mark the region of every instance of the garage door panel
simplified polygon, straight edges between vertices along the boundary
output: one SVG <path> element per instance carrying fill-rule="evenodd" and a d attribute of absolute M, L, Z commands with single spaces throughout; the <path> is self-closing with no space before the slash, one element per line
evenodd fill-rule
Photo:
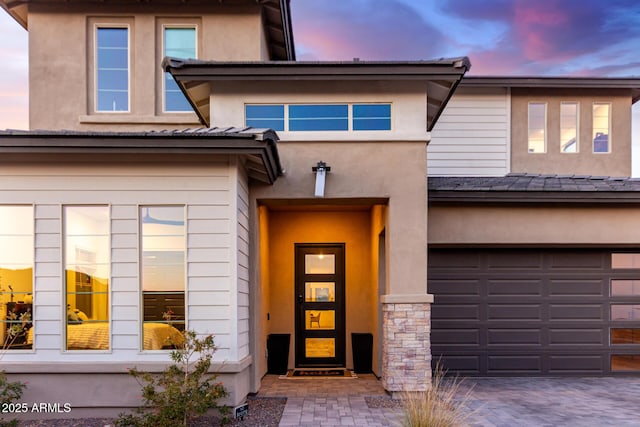
<path fill-rule="evenodd" d="M 579 321 L 583 322 L 594 321 L 601 321 L 605 320 L 605 312 L 602 304 L 549 304 L 549 321 Z"/>
<path fill-rule="evenodd" d="M 480 342 L 480 331 L 476 328 L 471 328 L 467 329 L 439 329 L 431 332 L 431 343 L 436 346 L 441 344 L 453 347 L 474 346 L 479 346 Z"/>
<path fill-rule="evenodd" d="M 448 372 L 455 372 L 464 375 L 478 375 L 481 371 L 481 356 L 476 354 L 470 355 L 459 355 L 451 354 L 441 355 L 434 352 L 432 360 L 434 365 L 439 362 L 440 362 L 444 370 Z"/>
<path fill-rule="evenodd" d="M 499 297 L 517 296 L 521 297 L 525 296 L 538 297 L 542 296 L 543 290 L 543 283 L 539 280 L 516 280 L 518 279 L 507 280 L 489 279 L 488 281 L 487 292 L 488 296 Z"/>
<path fill-rule="evenodd" d="M 559 252 L 552 252 L 548 254 L 551 269 L 575 269 L 584 270 L 586 269 L 601 270 L 605 268 L 606 261 L 607 257 L 601 252 L 577 251 L 579 252 L 564 251 Z"/>
<path fill-rule="evenodd" d="M 496 328 L 489 328 L 487 331 L 487 347 L 504 345 L 515 346 L 542 346 L 542 334 L 540 328 L 532 329 L 516 329 L 512 328 L 508 329 Z"/>
<path fill-rule="evenodd" d="M 431 282 L 429 292 L 441 296 L 453 295 L 458 296 L 471 296 L 476 297 L 480 295 L 480 287 L 481 285 L 479 280 L 441 280 L 443 279 Z"/>
<path fill-rule="evenodd" d="M 576 278 L 572 279 L 549 279 L 549 295 L 553 297 L 585 297 L 589 296 L 598 297 L 602 297 L 607 295 L 605 286 L 603 286 L 603 281 L 597 277 L 596 279 L 590 278 Z"/>
<path fill-rule="evenodd" d="M 550 374 L 576 374 L 599 373 L 606 369 L 606 362 L 608 358 L 604 355 L 598 354 L 590 355 L 558 354 L 549 356 L 549 368 L 548 370 Z"/>
<path fill-rule="evenodd" d="M 433 317 L 438 319 L 459 321 L 470 320 L 480 320 L 480 308 L 479 304 L 434 304 L 431 309 Z"/>
<path fill-rule="evenodd" d="M 579 346 L 592 345 L 600 347 L 607 344 L 607 331 L 600 328 L 586 329 L 568 328 L 549 328 L 549 345 L 552 347 L 581 345 Z"/>
<path fill-rule="evenodd" d="M 488 321 L 496 320 L 525 321 L 532 321 L 530 320 L 540 321 L 542 317 L 541 304 L 488 304 L 487 317 Z"/>
<path fill-rule="evenodd" d="M 518 374 L 537 374 L 542 372 L 542 357 L 539 355 L 489 355 L 487 361 L 488 359 L 487 374 L 497 373 L 503 374 L 507 373 L 515 375 Z"/>
<path fill-rule="evenodd" d="M 468 253 L 462 258 L 457 255 L 458 254 L 447 252 L 432 252 L 434 253 L 429 253 L 428 262 L 429 267 L 444 269 L 454 268 L 458 270 L 465 269 L 479 269 L 481 266 L 481 254 L 472 252 Z"/>
<path fill-rule="evenodd" d="M 487 267 L 490 269 L 518 269 L 541 270 L 543 266 L 543 260 L 541 254 L 528 252 L 524 253 L 517 251 L 502 251 L 498 253 L 487 253 Z"/>

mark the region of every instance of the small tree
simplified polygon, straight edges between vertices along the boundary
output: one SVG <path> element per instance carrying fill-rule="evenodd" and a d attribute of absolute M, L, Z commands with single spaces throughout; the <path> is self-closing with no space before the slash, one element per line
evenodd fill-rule
<path fill-rule="evenodd" d="M 226 415 L 228 409 L 224 407 L 220 408 L 217 403 L 220 398 L 227 396 L 227 391 L 221 383 L 215 382 L 216 376 L 208 373 L 213 355 L 216 349 L 212 335 L 199 339 L 194 331 L 184 331 L 184 341 L 179 348 L 171 352 L 171 359 L 174 363 L 159 374 L 139 371 L 135 368 L 130 370 L 130 374 L 135 378 L 142 387 L 142 397 L 144 401 L 144 406 L 140 408 L 137 415 L 129 415 L 121 414 L 117 421 L 117 425 L 121 427 L 129 426 L 144 427 L 171 427 L 180 426 L 187 427 L 194 418 L 203 414 L 212 408 L 218 408 L 222 414 Z"/>

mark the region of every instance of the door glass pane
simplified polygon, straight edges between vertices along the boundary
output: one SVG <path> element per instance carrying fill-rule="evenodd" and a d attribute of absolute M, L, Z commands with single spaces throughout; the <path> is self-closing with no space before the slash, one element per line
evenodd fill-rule
<path fill-rule="evenodd" d="M 324 254 L 305 254 L 305 274 L 335 274 L 335 255 L 331 254 L 326 255 Z"/>
<path fill-rule="evenodd" d="M 331 282 L 305 282 L 305 300 L 308 302 L 330 302 L 335 301 L 335 283 Z"/>
<path fill-rule="evenodd" d="M 640 355 L 611 355 L 611 371 L 640 371 Z"/>
<path fill-rule="evenodd" d="M 640 268 L 640 254 L 636 253 L 613 253 L 611 256 L 611 260 L 612 268 L 618 268 L 622 269 L 633 268 Z"/>
<path fill-rule="evenodd" d="M 640 296 L 640 280 L 621 280 L 615 279 L 611 281 L 611 296 Z"/>
<path fill-rule="evenodd" d="M 330 358 L 335 357 L 335 338 L 305 338 L 305 357 L 310 358 Z"/>
<path fill-rule="evenodd" d="M 640 344 L 640 329 L 624 328 L 611 328 L 611 344 Z"/>
<path fill-rule="evenodd" d="M 335 330 L 335 310 L 305 310 L 305 326 L 307 330 Z"/>
<path fill-rule="evenodd" d="M 626 321 L 640 320 L 640 305 L 622 304 L 611 304 L 611 320 Z"/>

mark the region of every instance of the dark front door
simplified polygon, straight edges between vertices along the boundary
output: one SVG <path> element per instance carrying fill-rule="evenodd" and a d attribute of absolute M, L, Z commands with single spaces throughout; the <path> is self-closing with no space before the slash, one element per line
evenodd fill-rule
<path fill-rule="evenodd" d="M 295 321 L 296 333 L 296 366 L 345 366 L 345 260 L 343 243 L 331 244 L 295 244 L 295 295 L 296 317 Z"/>

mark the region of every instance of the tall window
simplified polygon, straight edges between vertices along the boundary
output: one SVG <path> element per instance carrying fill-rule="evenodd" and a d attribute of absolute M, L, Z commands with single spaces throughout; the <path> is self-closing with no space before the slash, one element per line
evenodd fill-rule
<path fill-rule="evenodd" d="M 560 106 L 560 110 L 561 118 L 560 116 L 561 146 L 561 152 L 566 153 L 578 153 L 578 103 L 574 102 L 563 102 Z"/>
<path fill-rule="evenodd" d="M 65 206 L 63 214 L 64 232 L 64 250 L 66 321 L 66 350 L 107 350 L 110 346 L 109 305 L 110 247 L 109 207 L 105 206 Z"/>
<path fill-rule="evenodd" d="M 34 244 L 33 207 L 29 206 L 0 206 L 0 338 L 3 348 L 10 349 L 31 349 L 33 344 L 32 323 Z"/>
<path fill-rule="evenodd" d="M 185 286 L 186 278 L 185 257 L 186 253 L 184 207 L 180 206 L 142 206 L 140 214 L 141 221 L 142 281 L 143 307 L 143 346 L 144 350 L 167 348 L 176 344 L 175 339 L 185 327 Z"/>
<path fill-rule="evenodd" d="M 546 152 L 546 103 L 529 103 L 528 116 L 528 153 L 542 153 Z"/>
<path fill-rule="evenodd" d="M 176 57 L 185 59 L 192 58 L 196 58 L 196 27 L 164 27 L 163 33 L 164 49 L 164 56 Z M 170 73 L 165 73 L 164 78 L 164 110 L 167 112 L 185 112 L 192 111 L 192 108 Z"/>
<path fill-rule="evenodd" d="M 610 116 L 611 104 L 607 103 L 593 103 L 593 153 L 606 153 L 610 152 L 610 132 L 611 118 Z"/>
<path fill-rule="evenodd" d="M 102 112 L 124 112 L 129 111 L 129 29 L 125 27 L 97 27 L 96 32 L 96 110 Z"/>

